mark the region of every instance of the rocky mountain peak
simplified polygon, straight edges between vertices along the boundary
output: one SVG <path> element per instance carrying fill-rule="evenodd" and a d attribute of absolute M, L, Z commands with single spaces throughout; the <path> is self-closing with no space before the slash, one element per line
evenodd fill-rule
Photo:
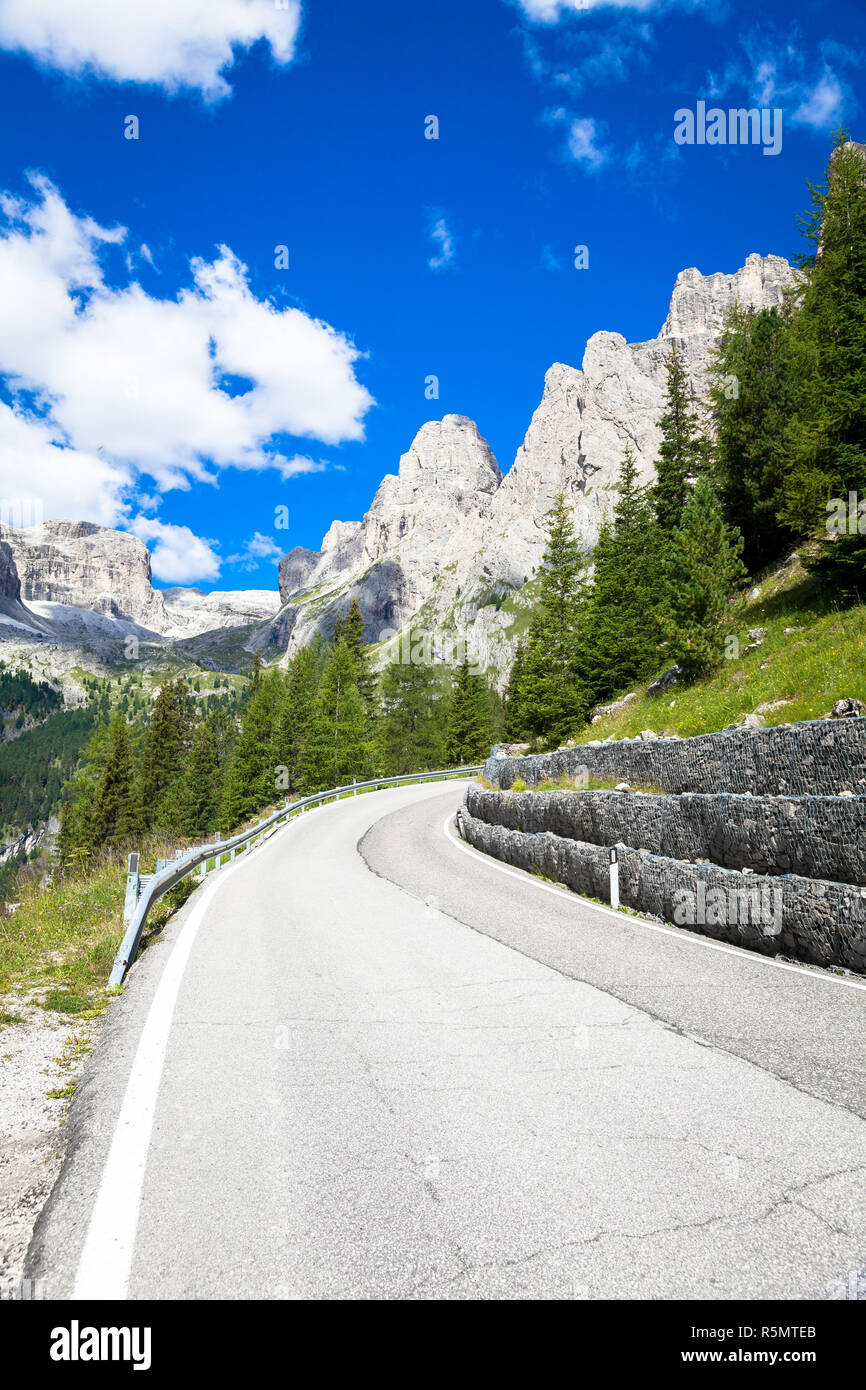
<path fill-rule="evenodd" d="M 658 336 L 662 339 L 687 339 L 695 335 L 717 334 L 721 328 L 726 311 L 733 301 L 764 308 L 782 304 L 785 290 L 792 284 L 792 268 L 784 258 L 750 253 L 741 269 L 733 274 L 716 273 L 705 275 L 693 267 L 680 271 L 674 286 L 667 317 Z"/>

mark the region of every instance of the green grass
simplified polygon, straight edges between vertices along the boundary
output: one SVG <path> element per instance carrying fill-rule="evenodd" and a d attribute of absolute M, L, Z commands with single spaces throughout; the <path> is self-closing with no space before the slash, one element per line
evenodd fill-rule
<path fill-rule="evenodd" d="M 720 668 L 688 685 L 674 685 L 668 692 L 651 698 L 644 692 L 621 711 L 585 726 L 574 735 L 581 744 L 596 739 L 632 737 L 647 728 L 684 737 L 722 729 L 739 721 L 762 705 L 784 700 L 785 704 L 763 715 L 768 726 L 824 717 L 840 697 L 854 697 L 866 701 L 866 606 L 835 608 L 796 562 L 764 579 L 731 630 L 740 642 L 740 656 L 724 661 Z M 764 643 L 752 651 L 745 651 L 748 628 L 766 627 Z M 786 627 L 803 629 L 785 634 Z"/>
<path fill-rule="evenodd" d="M 46 1093 L 48 1099 L 68 1099 L 73 1096 L 77 1087 L 77 1082 L 72 1081 L 63 1087 L 52 1089 Z"/>
<path fill-rule="evenodd" d="M 44 990 L 40 1003 L 47 1010 L 63 1014 L 95 1016 L 107 1002 L 106 985 L 123 932 L 122 913 L 126 879 L 125 858 L 119 857 L 95 865 L 89 873 L 82 871 L 56 879 L 44 889 L 35 881 L 24 883 L 20 895 L 21 906 L 12 914 L 0 917 L 0 992 Z M 148 918 L 142 948 L 157 940 L 169 918 L 194 890 L 196 881 L 188 877 L 163 896 L 155 905 Z M 167 854 L 165 845 L 149 844 L 142 853 L 142 872 L 153 871 L 156 858 Z"/>
<path fill-rule="evenodd" d="M 8 1011 L 4 1009 L 0 1009 L 0 1027 L 10 1026 L 23 1023 L 25 1020 L 21 1015 Z"/>

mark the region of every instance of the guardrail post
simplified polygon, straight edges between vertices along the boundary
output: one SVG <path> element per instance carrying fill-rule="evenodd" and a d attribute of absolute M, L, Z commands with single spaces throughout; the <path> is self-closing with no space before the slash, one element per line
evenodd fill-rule
<path fill-rule="evenodd" d="M 611 848 L 610 853 L 610 902 L 612 908 L 618 909 L 620 905 L 619 882 L 619 871 L 618 854 L 616 848 Z"/>
<path fill-rule="evenodd" d="M 353 797 L 357 796 L 357 778 L 353 777 Z"/>
<path fill-rule="evenodd" d="M 140 862 L 139 852 L 133 852 L 128 855 L 126 888 L 123 913 L 123 923 L 126 927 L 134 914 L 138 899 L 140 880 L 139 866 Z"/>

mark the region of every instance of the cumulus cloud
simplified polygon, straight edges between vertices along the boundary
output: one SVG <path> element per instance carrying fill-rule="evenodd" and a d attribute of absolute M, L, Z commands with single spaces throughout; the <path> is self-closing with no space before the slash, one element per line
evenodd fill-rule
<path fill-rule="evenodd" d="M 437 270 L 442 269 L 453 263 L 456 253 L 455 241 L 444 216 L 437 216 L 433 221 L 429 231 L 430 237 L 438 248 L 435 254 L 428 259 L 428 266 L 432 269 Z"/>
<path fill-rule="evenodd" d="M 212 581 L 220 575 L 220 560 L 214 548 L 215 542 L 197 537 L 188 527 L 161 522 L 157 519 L 140 516 L 128 522 L 125 528 L 147 544 L 151 554 L 152 572 L 157 579 L 170 584 L 187 584 L 193 581 Z"/>
<path fill-rule="evenodd" d="M 128 514 L 139 478 L 151 478 L 160 491 L 215 479 L 222 468 L 277 469 L 284 477 L 321 468 L 313 459 L 287 458 L 277 447 L 281 434 L 334 444 L 363 438 L 363 419 L 373 400 L 354 375 L 359 352 L 347 336 L 296 308 L 279 309 L 251 293 L 245 266 L 226 245 L 211 260 L 192 260 L 189 285 L 172 298 L 153 298 L 133 279 L 117 288 L 106 281 L 105 259 L 121 260 L 127 233 L 73 213 L 49 181 L 34 176 L 34 196 L 29 200 L 0 196 L 0 372 L 9 402 L 0 421 L 0 497 L 19 478 L 23 458 L 39 460 L 33 472 L 45 494 L 46 515 L 68 515 L 110 523 Z"/>
<path fill-rule="evenodd" d="M 220 100 L 231 91 L 223 71 L 232 67 L 237 52 L 264 40 L 277 64 L 287 64 L 293 58 L 300 21 L 300 0 L 179 0 L 74 0 L 0 0 L 0 47 L 25 52 L 42 64 L 80 78 L 89 73 L 114 81 L 156 84 L 171 92 L 184 88 L 198 89 L 207 101 Z"/>
<path fill-rule="evenodd" d="M 226 563 L 234 565 L 243 570 L 250 571 L 256 569 L 262 560 L 270 560 L 274 563 L 278 563 L 284 552 L 274 539 L 256 531 L 251 538 L 245 542 L 242 551 L 227 557 Z"/>

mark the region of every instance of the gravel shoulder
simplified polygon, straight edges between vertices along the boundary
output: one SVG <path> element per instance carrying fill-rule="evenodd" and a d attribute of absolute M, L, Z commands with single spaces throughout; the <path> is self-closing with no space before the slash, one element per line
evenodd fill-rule
<path fill-rule="evenodd" d="M 13 994 L 0 996 L 0 1017 L 12 1013 L 23 1021 L 0 1025 L 0 1300 L 36 1296 L 39 1291 L 23 1281 L 23 1263 L 33 1228 L 61 1168 L 67 1140 L 65 1123 L 71 1089 L 77 1082 L 98 1023 L 74 1021 L 40 1007 L 38 991 L 28 996 Z M 64 1090 L 66 1095 L 49 1095 Z"/>

